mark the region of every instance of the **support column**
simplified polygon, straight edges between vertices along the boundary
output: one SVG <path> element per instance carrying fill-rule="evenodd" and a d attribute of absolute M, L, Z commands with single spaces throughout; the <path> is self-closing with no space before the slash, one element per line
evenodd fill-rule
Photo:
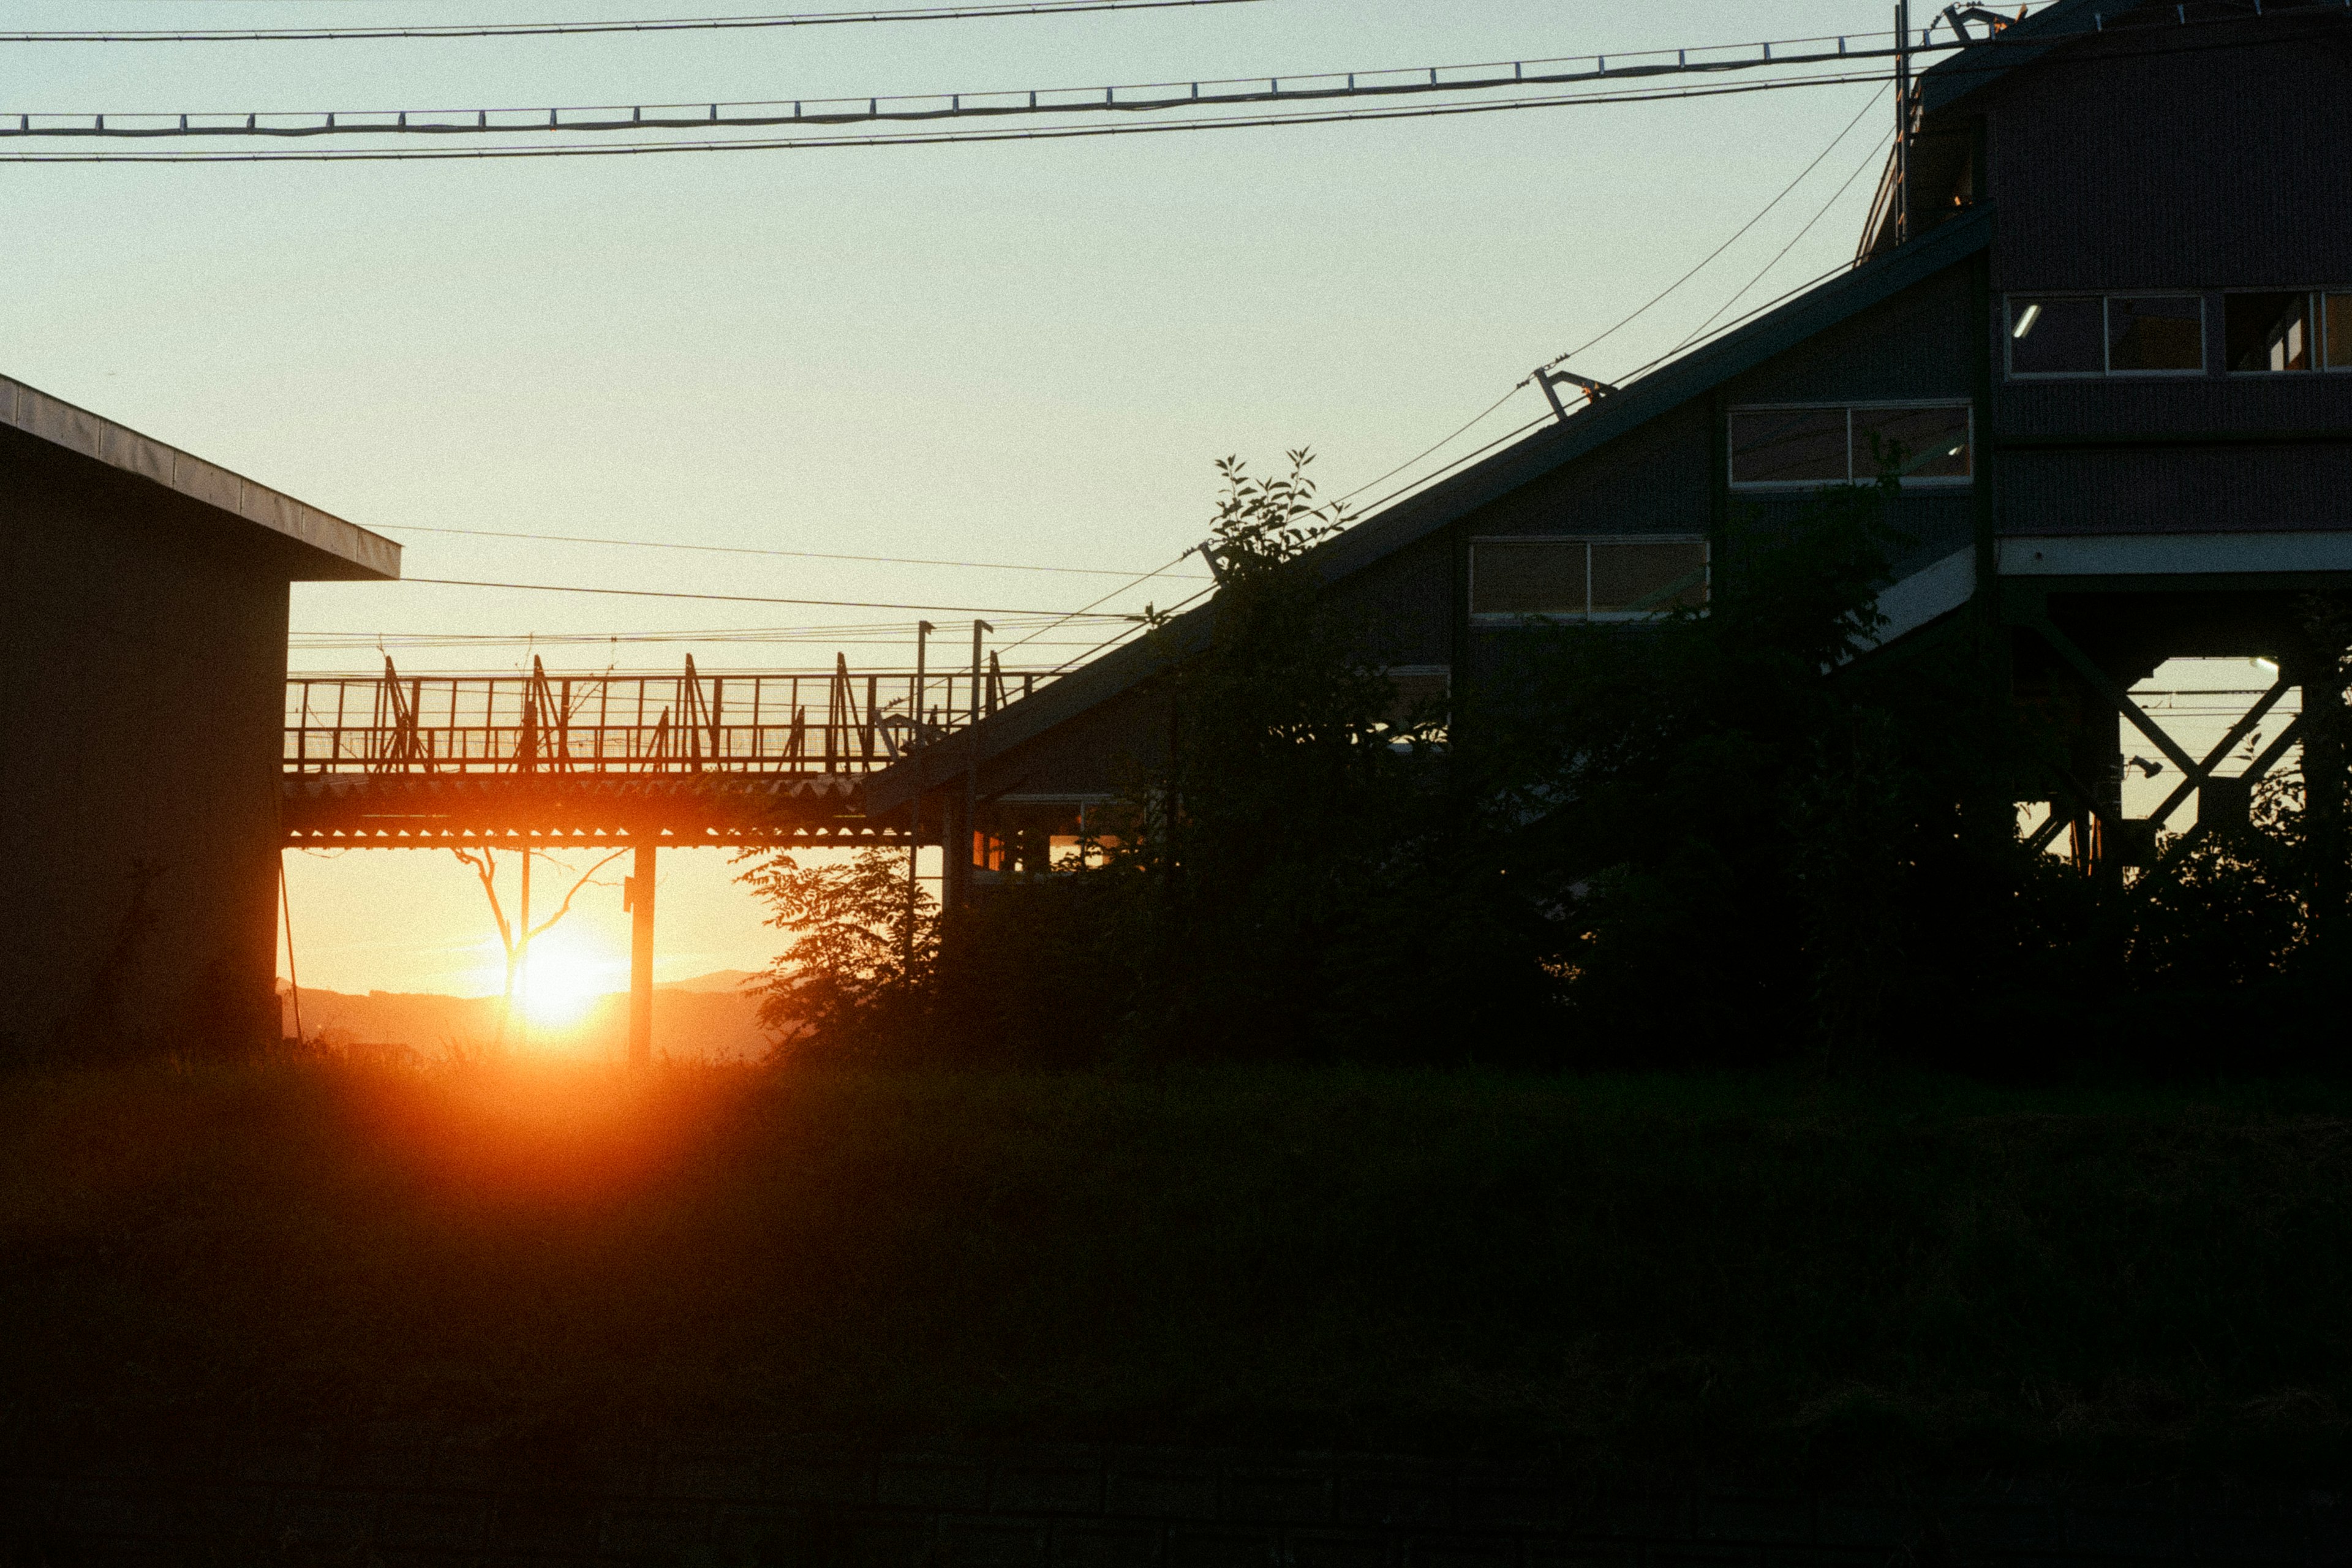
<path fill-rule="evenodd" d="M 632 914 L 631 981 L 627 1051 L 627 1063 L 635 1068 L 651 1065 L 655 913 L 656 846 L 643 843 L 635 848 L 635 873 L 625 880 L 625 908 Z"/>
<path fill-rule="evenodd" d="M 2325 950 L 2336 950 L 2345 941 L 2352 888 L 2347 888 L 2347 773 L 2348 764 L 2343 677 L 2335 649 L 2323 646 L 2305 650 L 2294 672 L 2301 684 L 2305 842 L 2312 858 L 2311 903 L 2314 943 Z"/>

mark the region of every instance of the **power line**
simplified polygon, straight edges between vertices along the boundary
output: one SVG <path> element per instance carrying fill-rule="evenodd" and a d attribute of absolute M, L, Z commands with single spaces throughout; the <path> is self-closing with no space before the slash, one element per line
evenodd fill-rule
<path fill-rule="evenodd" d="M 983 616 L 1036 616 L 1067 619 L 1082 616 L 1105 620 L 1138 620 L 1140 616 L 1104 613 L 1017 610 L 982 606 L 842 601 L 553 584 L 404 577 L 394 581 L 412 584 L 554 593 L 782 605 L 821 607 L 875 609 Z"/>
<path fill-rule="evenodd" d="M 1677 350 L 1704 335 L 1716 321 L 1728 311 L 1800 243 L 1871 165 L 1879 161 L 1880 153 L 1874 149 L 1805 225 L 1746 283 L 1696 329 L 1676 345 Z"/>
<path fill-rule="evenodd" d="M 1734 233 L 1691 268 L 1641 306 L 1591 339 L 1546 363 L 1547 370 L 1593 348 L 1663 301 L 1756 226 L 1806 179 L 1865 118 L 1879 100 L 1880 95 L 1874 94 L 1852 121 L 1795 178 Z"/>
<path fill-rule="evenodd" d="M 268 163 L 343 163 L 512 159 L 910 146 L 1083 139 L 1098 137 L 1447 117 L 1517 110 L 1675 100 L 1891 79 L 1887 75 L 1846 73 L 1748 82 L 1730 86 L 1577 94 L 1405 108 L 1313 111 L 1284 115 L 1229 116 L 1127 125 L 1071 125 L 1003 131 L 979 131 L 569 145 L 520 144 L 487 148 L 377 149 L 286 152 L 0 153 L 0 163 L 32 164 L 99 163 L 201 164 Z M 0 131 L 0 141 L 17 134 Z"/>
<path fill-rule="evenodd" d="M 1419 453 L 1382 474 L 1336 499 L 1334 504 L 1342 504 L 1429 457 L 1482 422 L 1505 405 L 1516 394 L 1529 384 L 1523 379 L 1486 408 L 1459 427 Z"/>
<path fill-rule="evenodd" d="M 47 30 L 0 32 L 0 43 L 80 43 L 314 42 L 319 41 L 451 39 L 755 29 L 880 23 L 995 19 L 1254 3 L 1250 0 L 1005 0 L 995 4 L 950 4 L 869 10 L 582 22 L 183 29 Z"/>
<path fill-rule="evenodd" d="M 1795 189 L 1858 126 L 1878 100 L 1875 94 L 1846 126 L 1798 175 L 1734 234 L 1666 289 L 1597 336 L 1546 363 L 1546 370 L 1592 348 L 1674 292 L 1751 229 Z M 1342 503 L 1373 488 L 1426 458 L 1484 421 L 1533 381 L 1531 376 L 1515 384 L 1509 391 L 1464 425 L 1404 462 L 1338 498 Z"/>
<path fill-rule="evenodd" d="M 415 525 L 384 525 L 375 531 L 392 533 L 426 533 L 598 545 L 872 563 L 1125 577 L 1133 574 L 1121 570 L 1055 565 L 1039 565 L 919 558 L 902 558 L 746 547 L 730 547 L 674 542 L 659 542 Z M 1198 578 L 1198 574 L 1181 574 L 1165 572 L 1142 574 L 1142 578 L 1173 575 Z"/>
<path fill-rule="evenodd" d="M 1060 626 L 1064 620 L 1090 616 L 1098 606 L 1118 597 L 1156 576 L 1166 574 L 1169 569 L 1182 563 L 1194 552 L 1188 548 L 1158 571 L 1142 574 L 1064 617 L 1007 646 L 1003 651 L 1024 645 L 1044 632 Z M 1119 618 L 1139 622 L 1144 618 L 1137 615 Z"/>
<path fill-rule="evenodd" d="M 524 132 L 592 132 L 825 126 L 1106 111 L 1136 112 L 1552 87 L 1808 66 L 1841 67 L 1893 58 L 1900 52 L 1890 35 L 1872 34 L 1598 56 L 1165 82 L 907 95 L 858 94 L 842 98 L 654 104 L 410 109 L 192 111 L 20 112 L 0 119 L 0 136 L 149 138 L 210 136 L 488 135 Z"/>

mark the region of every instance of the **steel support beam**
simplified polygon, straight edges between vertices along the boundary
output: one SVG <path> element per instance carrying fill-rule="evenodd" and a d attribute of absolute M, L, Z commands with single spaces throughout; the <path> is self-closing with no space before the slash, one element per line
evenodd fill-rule
<path fill-rule="evenodd" d="M 656 847 L 652 844 L 641 844 L 635 849 L 634 872 L 625 883 L 625 906 L 632 915 L 631 980 L 627 1050 L 628 1064 L 635 1068 L 650 1066 L 652 1056 L 653 963 L 655 948 L 656 875 Z"/>

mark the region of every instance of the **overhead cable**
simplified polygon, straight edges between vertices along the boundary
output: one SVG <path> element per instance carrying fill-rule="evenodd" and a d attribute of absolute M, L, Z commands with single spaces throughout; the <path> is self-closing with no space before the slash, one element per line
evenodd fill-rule
<path fill-rule="evenodd" d="M 411 525 L 383 525 L 376 531 L 391 533 L 424 533 L 571 543 L 886 564 L 1122 577 L 1135 576 L 1131 572 L 1111 569 L 916 558 L 903 558 L 749 547 L 733 547 L 665 541 L 625 540 L 590 536 L 549 535 L 544 533 Z M 1146 573 L 1142 577 L 1172 576 L 1199 577 L 1202 574 Z"/>
<path fill-rule="evenodd" d="M 1890 34 L 1781 40 L 1633 54 L 1090 87 L 725 102 L 538 107 L 200 111 L 16 112 L 0 116 L 0 136 L 152 138 L 246 136 L 289 138 L 364 135 L 467 136 L 514 133 L 729 130 L 962 120 L 1109 111 L 1128 113 L 1570 86 L 1785 68 L 1846 66 L 1892 58 L 1901 52 Z"/>
<path fill-rule="evenodd" d="M 1892 79 L 1886 73 L 1842 74 L 1778 79 L 1713 87 L 1574 94 L 1421 106 L 1309 111 L 1290 114 L 1227 116 L 1128 124 L 1074 124 L 1015 130 L 943 132 L 614 143 L 528 143 L 474 148 L 199 152 L 48 152 L 0 153 L 0 163 L 36 164 L 73 163 L 349 163 L 521 159 L 936 145 L 1041 141 L 1448 117 L 1519 110 L 1685 100 Z M 0 130 L 0 142 L 14 135 Z"/>
<path fill-rule="evenodd" d="M 1141 616 L 1085 611 L 1010 610 L 999 607 L 827 600 L 556 584 L 402 577 L 400 583 L 552 593 L 782 605 L 822 607 L 874 609 L 984 616 L 1040 616 L 1064 619 L 1082 616 L 1108 620 L 1139 620 Z"/>
<path fill-rule="evenodd" d="M 1668 286 L 1635 310 L 1585 342 L 1545 363 L 1546 371 L 1591 350 L 1669 297 L 1752 229 L 1781 203 L 1858 127 L 1878 103 L 1882 95 L 1874 94 L 1862 107 L 1852 121 L 1816 155 L 1795 177 L 1733 234 Z"/>
<path fill-rule="evenodd" d="M 1704 321 L 1699 327 L 1675 345 L 1677 350 L 1705 336 L 1717 321 L 1728 312 L 1789 254 L 1819 223 L 1863 174 L 1884 156 L 1874 148 L 1815 213 L 1782 247 L 1717 310 Z"/>
<path fill-rule="evenodd" d="M 1141 574 L 1120 587 L 1113 590 L 1064 618 L 1074 619 L 1088 616 L 1101 605 L 1142 584 L 1152 578 L 1166 574 L 1169 569 L 1181 564 L 1193 553 L 1193 549 L 1188 548 L 1158 571 Z M 1003 651 L 1026 644 L 1043 633 L 1063 624 L 1061 619 L 1031 633 L 1029 637 L 1019 638 L 1007 645 Z M 1141 622 L 1144 616 L 1127 616 L 1129 620 Z"/>
<path fill-rule="evenodd" d="M 291 42 L 450 39 L 755 29 L 861 24 L 992 19 L 1254 3 L 1248 0 L 1004 0 L 992 4 L 948 4 L 849 11 L 550 23 L 478 23 L 223 28 L 29 30 L 0 32 L 0 43 L 113 43 Z"/>

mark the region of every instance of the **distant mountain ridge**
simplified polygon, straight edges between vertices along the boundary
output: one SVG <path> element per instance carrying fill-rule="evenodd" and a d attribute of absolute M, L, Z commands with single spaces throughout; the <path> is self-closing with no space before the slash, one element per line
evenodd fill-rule
<path fill-rule="evenodd" d="M 500 997 L 373 991 L 362 995 L 303 987 L 299 997 L 303 1037 L 336 1046 L 405 1048 L 427 1058 L 481 1047 L 497 1038 Z M 752 972 L 723 970 L 655 987 L 653 1029 L 656 1052 L 684 1059 L 757 1060 L 768 1054 L 773 1037 L 758 1021 L 758 994 L 740 989 Z M 518 1009 L 508 1030 L 509 1044 L 539 1047 L 564 1055 L 618 1058 L 625 1050 L 628 996 L 615 992 L 593 999 L 574 1022 L 559 1026 L 530 1022 Z M 294 1034 L 294 1009 L 280 983 L 282 1029 Z"/>

